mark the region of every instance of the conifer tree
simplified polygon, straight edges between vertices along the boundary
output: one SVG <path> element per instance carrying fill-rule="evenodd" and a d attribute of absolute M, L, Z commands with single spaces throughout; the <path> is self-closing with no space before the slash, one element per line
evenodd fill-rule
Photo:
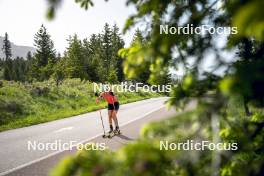
<path fill-rule="evenodd" d="M 143 36 L 141 31 L 137 28 L 133 37 L 131 45 L 133 45 L 137 43 L 144 44 L 146 43 L 146 40 Z"/>
<path fill-rule="evenodd" d="M 65 67 L 64 69 L 66 77 L 71 78 L 76 78 L 87 79 L 87 77 L 88 77 L 86 72 L 84 52 L 83 48 L 82 43 L 78 38 L 76 34 L 68 40 L 69 44 L 69 46 L 65 54 Z"/>
<path fill-rule="evenodd" d="M 3 75 L 4 79 L 8 80 L 12 80 L 13 78 L 12 67 L 12 63 L 11 56 L 12 58 L 11 42 L 9 41 L 9 37 L 7 33 L 5 33 L 5 37 L 4 37 L 2 49 L 5 57 L 4 71 Z"/>
<path fill-rule="evenodd" d="M 84 49 L 85 55 L 86 60 L 88 68 L 87 67 L 87 72 L 89 79 L 90 80 L 94 82 L 104 82 L 106 77 L 105 73 L 104 75 L 105 68 L 103 67 L 104 63 L 104 62 L 101 56 L 102 56 L 102 48 L 101 35 L 92 34 L 89 40 L 85 39 L 83 42 Z"/>
<path fill-rule="evenodd" d="M 145 68 L 140 70 L 140 75 L 139 73 L 136 79 L 138 81 L 142 83 L 147 84 L 150 77 L 151 72 L 149 68 L 150 64 L 149 62 L 145 62 L 146 66 Z M 141 31 L 137 28 L 133 37 L 133 39 L 131 45 L 132 46 L 133 46 L 137 45 L 142 47 L 147 45 L 147 40 L 143 35 Z"/>
<path fill-rule="evenodd" d="M 102 36 L 102 44 L 103 52 L 102 54 L 104 63 L 106 70 L 106 75 L 108 76 L 109 74 L 111 62 L 112 49 L 111 46 L 112 48 L 111 39 L 111 30 L 108 23 L 106 23 L 104 27 L 104 30 Z"/>
<path fill-rule="evenodd" d="M 38 32 L 36 34 L 34 38 L 34 46 L 37 48 L 36 51 L 34 59 L 34 62 L 32 70 L 32 77 L 38 80 L 44 80 L 49 78 L 53 71 L 52 68 L 56 62 L 56 51 L 55 51 L 53 42 L 45 27 L 42 25 Z"/>
<path fill-rule="evenodd" d="M 124 80 L 123 65 L 123 59 L 118 55 L 118 51 L 122 48 L 124 47 L 124 42 L 120 35 L 119 29 L 117 25 L 115 23 L 112 29 L 111 41 L 112 43 L 112 59 L 113 67 L 117 69 L 115 69 L 116 72 L 118 81 L 121 82 Z"/>

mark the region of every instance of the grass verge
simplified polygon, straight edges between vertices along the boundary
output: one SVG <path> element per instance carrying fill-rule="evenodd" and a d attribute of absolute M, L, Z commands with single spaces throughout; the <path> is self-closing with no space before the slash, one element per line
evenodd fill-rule
<path fill-rule="evenodd" d="M 64 118 L 89 112 L 104 108 L 106 107 L 106 103 L 95 104 L 95 100 L 92 83 L 78 79 L 67 79 L 62 84 L 57 87 L 54 81 L 51 80 L 43 82 L 27 83 L 12 82 L 4 81 L 3 85 L 0 89 L 0 131 L 18 128 L 55 120 Z M 135 93 L 125 92 L 117 95 L 121 104 L 123 104 L 160 96 L 160 94 L 154 93 L 147 93 L 139 92 Z"/>

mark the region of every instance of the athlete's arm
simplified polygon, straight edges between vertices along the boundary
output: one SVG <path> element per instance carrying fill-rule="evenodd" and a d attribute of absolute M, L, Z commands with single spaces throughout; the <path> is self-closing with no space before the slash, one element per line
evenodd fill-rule
<path fill-rule="evenodd" d="M 96 103 L 98 104 L 101 99 L 102 101 L 103 97 L 103 93 L 97 94 L 99 93 L 95 93 L 96 99 Z"/>

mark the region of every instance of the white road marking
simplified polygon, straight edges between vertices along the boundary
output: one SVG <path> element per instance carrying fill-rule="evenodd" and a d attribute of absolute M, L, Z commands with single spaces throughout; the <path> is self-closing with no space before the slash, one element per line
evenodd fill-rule
<path fill-rule="evenodd" d="M 58 130 L 54 131 L 54 133 L 57 133 L 69 130 L 72 130 L 74 128 L 72 127 L 64 127 L 66 128 L 62 128 Z"/>
<path fill-rule="evenodd" d="M 6 171 L 0 173 L 0 176 L 3 176 L 18 170 L 31 165 L 41 161 L 48 158 L 56 155 L 65 151 L 66 150 L 60 150 L 55 152 L 54 152 L 47 155 L 38 159 L 32 161 L 21 165 Z M 165 107 L 165 105 L 162 105 L 162 106 L 146 113 L 140 116 L 125 123 L 123 123 L 119 126 L 121 127 L 138 120 L 148 115 Z M 96 135 L 85 140 L 80 141 L 79 143 L 73 146 L 74 147 L 81 143 L 86 143 L 87 141 L 91 141 L 91 140 L 103 135 L 103 133 L 99 133 L 101 134 Z"/>

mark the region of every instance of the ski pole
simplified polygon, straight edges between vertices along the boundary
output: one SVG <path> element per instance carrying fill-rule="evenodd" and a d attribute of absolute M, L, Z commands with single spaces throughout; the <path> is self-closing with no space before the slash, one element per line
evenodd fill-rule
<path fill-rule="evenodd" d="M 100 119 L 101 119 L 101 122 L 103 127 L 103 132 L 104 132 L 104 134 L 103 134 L 103 138 L 105 138 L 107 136 L 105 135 L 105 128 L 104 128 L 103 118 L 102 118 L 101 110 L 99 110 L 99 113 L 100 113 Z M 95 95 L 98 98 L 99 97 L 99 94 L 96 92 Z M 98 103 L 97 101 L 96 102 Z M 98 99 L 97 99 L 98 100 Z"/>
<path fill-rule="evenodd" d="M 101 120 L 103 128 L 104 135 L 103 136 L 103 137 L 107 136 L 105 134 L 105 130 L 102 117 L 101 110 L 99 110 Z"/>

